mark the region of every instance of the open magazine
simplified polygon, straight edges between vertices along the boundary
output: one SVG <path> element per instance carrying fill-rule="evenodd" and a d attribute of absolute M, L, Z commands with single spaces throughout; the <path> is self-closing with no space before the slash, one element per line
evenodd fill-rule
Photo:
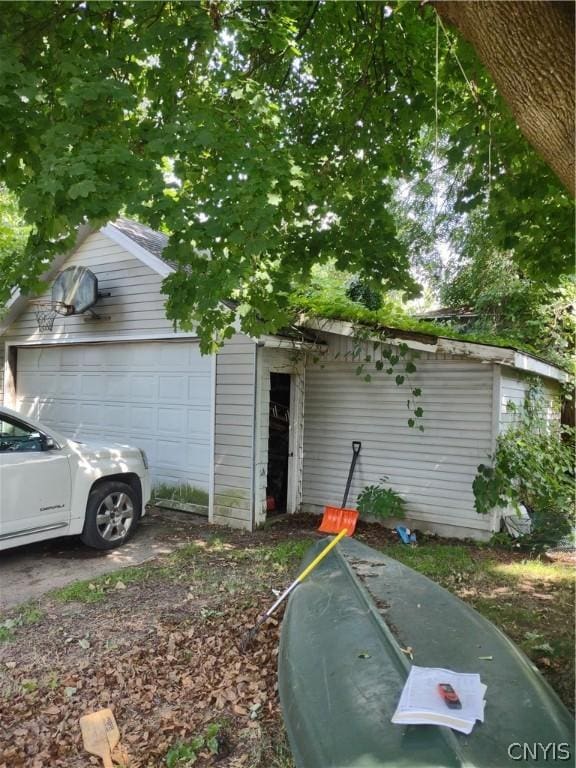
<path fill-rule="evenodd" d="M 477 721 L 484 722 L 485 694 L 488 687 L 482 683 L 478 674 L 466 673 L 457 673 L 447 669 L 412 666 L 392 720 L 396 724 L 428 724 L 445 726 L 466 734 L 470 733 Z"/>

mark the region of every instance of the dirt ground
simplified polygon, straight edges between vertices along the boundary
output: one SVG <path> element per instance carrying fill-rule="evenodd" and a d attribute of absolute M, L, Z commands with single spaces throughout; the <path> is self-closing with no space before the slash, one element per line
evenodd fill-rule
<path fill-rule="evenodd" d="M 297 515 L 251 535 L 206 525 L 192 526 L 180 535 L 179 550 L 136 568 L 129 568 L 47 594 L 38 601 L 0 616 L 0 725 L 0 768 L 81 768 L 102 763 L 84 752 L 79 727 L 80 715 L 105 707 L 112 707 L 122 735 L 123 752 L 116 754 L 116 764 L 136 768 L 173 768 L 217 766 L 224 768 L 290 768 L 292 764 L 283 729 L 277 698 L 276 672 L 279 626 L 275 620 L 259 632 L 247 653 L 241 653 L 240 640 L 256 619 L 276 599 L 272 589 L 282 590 L 296 573 L 303 552 L 316 537 L 316 518 Z M 396 535 L 380 527 L 360 523 L 357 538 L 376 548 L 393 548 L 397 543 Z M 471 548 L 474 557 L 486 557 L 486 551 L 506 564 L 522 558 L 516 553 L 479 549 Z"/>
<path fill-rule="evenodd" d="M 191 522 L 180 515 L 153 510 L 140 521 L 137 535 L 121 548 L 104 552 L 91 549 L 83 545 L 78 537 L 63 537 L 24 547 L 19 547 L 3 551 L 0 561 L 0 612 L 39 597 L 49 591 L 81 579 L 94 578 L 128 566 L 138 565 L 152 559 L 170 554 L 176 549 L 189 533 Z M 202 522 L 202 518 L 195 517 L 191 520 Z"/>

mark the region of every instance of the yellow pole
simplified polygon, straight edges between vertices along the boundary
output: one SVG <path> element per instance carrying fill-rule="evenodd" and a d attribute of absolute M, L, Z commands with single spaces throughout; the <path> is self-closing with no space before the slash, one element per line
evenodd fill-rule
<path fill-rule="evenodd" d="M 319 563 L 338 543 L 347 534 L 347 530 L 345 527 L 322 551 L 305 569 L 297 578 L 295 582 L 302 582 L 306 577 Z"/>

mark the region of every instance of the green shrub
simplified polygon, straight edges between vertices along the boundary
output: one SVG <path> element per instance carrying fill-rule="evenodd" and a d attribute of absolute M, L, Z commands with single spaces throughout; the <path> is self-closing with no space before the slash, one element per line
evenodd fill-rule
<path fill-rule="evenodd" d="M 218 738 L 222 728 L 221 723 L 212 723 L 208 725 L 203 734 L 195 737 L 188 742 L 178 742 L 168 750 L 165 760 L 167 768 L 187 768 L 194 765 L 201 751 L 206 751 L 213 755 L 217 755 L 220 748 L 220 744 Z"/>
<path fill-rule="evenodd" d="M 482 514 L 489 513 L 496 507 L 519 509 L 520 503 L 526 507 L 532 519 L 533 532 L 522 537 L 522 543 L 538 548 L 554 545 L 574 528 L 574 471 L 572 459 L 574 434 L 572 430 L 550 422 L 547 417 L 548 405 L 538 385 L 529 387 L 522 408 L 509 407 L 516 419 L 506 432 L 499 436 L 491 466 L 480 465 L 473 486 L 476 511 Z"/>
<path fill-rule="evenodd" d="M 370 310 L 377 310 L 381 309 L 383 302 L 381 292 L 376 291 L 367 281 L 363 280 L 358 276 L 354 276 L 347 282 L 345 293 L 350 300 L 360 304 Z"/>
<path fill-rule="evenodd" d="M 360 493 L 357 498 L 357 508 L 361 515 L 369 515 L 380 519 L 399 518 L 405 518 L 405 501 L 398 492 L 390 488 L 386 487 L 384 483 L 387 478 L 381 478 L 380 483 L 366 486 Z"/>

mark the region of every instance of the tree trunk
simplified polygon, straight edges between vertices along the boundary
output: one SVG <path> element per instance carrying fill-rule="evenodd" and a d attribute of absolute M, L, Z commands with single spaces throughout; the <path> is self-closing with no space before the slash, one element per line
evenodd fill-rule
<path fill-rule="evenodd" d="M 479 57 L 490 73 L 526 138 L 557 175 L 565 187 L 573 194 L 575 186 L 575 158 L 574 154 L 575 134 L 575 81 L 574 74 L 575 44 L 574 2 L 556 2 L 548 0 L 513 0 L 509 1 L 487 0 L 466 1 L 432 0 L 435 8 L 443 20 L 455 26 L 474 47 Z"/>

